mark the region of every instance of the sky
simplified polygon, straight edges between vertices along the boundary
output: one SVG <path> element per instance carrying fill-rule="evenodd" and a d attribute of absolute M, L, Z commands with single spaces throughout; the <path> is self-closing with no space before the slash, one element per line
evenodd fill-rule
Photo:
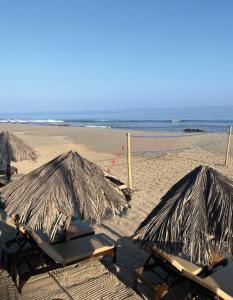
<path fill-rule="evenodd" d="M 0 112 L 96 110 L 115 109 L 128 109 L 166 107 L 233 105 L 233 1 L 229 0 L 139 0 L 18 0 L 0 0 Z"/>

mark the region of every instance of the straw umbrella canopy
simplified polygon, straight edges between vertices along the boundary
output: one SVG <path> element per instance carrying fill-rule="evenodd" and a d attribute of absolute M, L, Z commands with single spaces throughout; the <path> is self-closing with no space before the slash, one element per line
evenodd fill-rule
<path fill-rule="evenodd" d="M 126 210 L 129 206 L 127 199 L 126 191 L 119 189 L 115 178 L 112 182 L 110 177 L 105 176 L 104 172 L 95 164 L 82 157 L 76 152 L 71 151 L 57 157 L 49 162 L 17 180 L 9 184 L 1 189 L 1 195 L 6 208 L 6 212 L 13 218 L 18 214 L 20 218 L 20 223 L 30 226 L 32 228 L 42 228 L 49 236 L 55 219 L 60 226 L 64 223 L 67 227 L 71 217 L 77 215 L 82 219 L 100 223 L 103 218 L 113 214 L 120 214 Z"/>
<path fill-rule="evenodd" d="M 37 154 L 35 152 L 30 146 L 26 144 L 19 138 L 12 134 L 11 134 L 7 131 L 2 131 L 0 134 L 0 164 L 2 165 L 6 165 L 8 168 L 8 176 L 10 176 L 10 164 L 13 160 L 15 162 L 25 160 L 34 160 L 37 158 Z"/>
<path fill-rule="evenodd" d="M 178 182 L 162 197 L 160 202 L 140 225 L 134 235 L 136 241 L 140 242 L 141 246 L 147 249 L 154 247 L 171 254 L 178 254 L 182 253 L 189 256 L 191 260 L 203 265 L 209 264 L 214 250 L 222 253 L 225 257 L 232 258 L 233 248 L 233 181 L 217 171 L 209 167 L 199 166 L 189 173 Z"/>

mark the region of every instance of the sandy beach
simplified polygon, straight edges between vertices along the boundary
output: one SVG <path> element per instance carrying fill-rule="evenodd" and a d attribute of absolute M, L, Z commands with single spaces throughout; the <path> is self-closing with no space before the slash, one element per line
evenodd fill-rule
<path fill-rule="evenodd" d="M 232 277 L 233 273 L 233 208 L 233 88 L 233 43 L 231 39 L 233 27 L 233 1 L 189 1 L 139 1 L 131 0 L 105 1 L 56 1 L 13 1 L 1 1 L 0 11 L 1 44 L 0 51 L 0 168 L 0 300 L 159 300 L 184 300 L 233 299 Z"/>
<path fill-rule="evenodd" d="M 132 208 L 123 219 L 108 220 L 104 221 L 103 226 L 96 228 L 96 232 L 104 232 L 111 236 L 118 244 L 118 265 L 119 269 L 117 275 L 122 281 L 132 287 L 132 270 L 137 267 L 143 264 L 146 254 L 133 245 L 129 238 L 138 226 L 155 206 L 163 194 L 176 182 L 187 173 L 200 164 L 209 165 L 224 173 L 233 179 L 233 154 L 232 147 L 227 169 L 224 165 L 224 161 L 226 137 L 219 134 L 209 137 L 205 136 L 206 141 L 211 140 L 208 147 L 187 147 L 193 143 L 193 139 L 185 137 L 179 139 L 179 145 L 175 142 L 156 140 L 156 147 L 154 142 L 132 141 L 133 148 L 139 150 L 145 148 L 162 149 L 169 147 L 184 149 L 183 150 L 165 153 L 142 154 L 140 151 L 136 154 L 132 156 L 132 172 L 133 192 Z M 19 173 L 25 174 L 36 168 L 60 154 L 72 150 L 76 151 L 86 158 L 96 163 L 101 167 L 108 170 L 114 175 L 127 183 L 126 138 L 126 131 L 106 129 L 86 128 L 59 126 L 38 126 L 19 124 L 0 124 L 0 131 L 6 129 L 23 139 L 27 143 L 33 147 L 39 154 L 39 159 L 35 162 L 26 161 L 12 164 L 18 168 Z M 214 145 L 211 141 L 221 139 L 221 145 L 218 143 Z M 152 133 L 147 133 L 143 132 L 144 136 Z M 138 135 L 142 134 L 137 132 Z"/>

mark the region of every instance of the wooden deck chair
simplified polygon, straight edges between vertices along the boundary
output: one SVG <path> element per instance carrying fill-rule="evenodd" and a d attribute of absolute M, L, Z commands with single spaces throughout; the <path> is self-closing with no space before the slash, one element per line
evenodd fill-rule
<path fill-rule="evenodd" d="M 1 163 L 0 168 L 0 175 L 7 175 L 8 169 L 7 165 L 2 165 Z M 18 174 L 18 169 L 16 167 L 12 166 L 10 166 L 10 171 L 11 175 L 16 174 Z"/>
<path fill-rule="evenodd" d="M 183 280 L 182 277 L 182 272 L 185 271 L 193 275 L 198 275 L 202 273 L 203 269 L 199 266 L 189 261 L 186 257 L 182 256 L 177 256 L 168 254 L 159 250 L 155 248 L 151 248 L 151 254 L 146 262 L 143 267 L 140 267 L 134 270 L 134 289 L 137 290 L 138 279 L 154 291 L 154 299 L 159 300 L 166 291 L 173 286 L 179 283 Z M 162 283 L 158 285 L 152 284 L 146 277 L 144 273 L 148 271 L 153 271 L 161 279 Z M 159 267 L 166 272 L 167 276 L 163 277 L 160 276 L 160 272 L 156 272 L 156 267 Z"/>
<path fill-rule="evenodd" d="M 6 175 L 0 175 L 0 187 L 2 187 L 6 185 L 12 181 L 16 180 L 22 177 L 24 175 L 22 174 L 13 174 L 10 179 L 10 180 L 8 179 Z"/>
<path fill-rule="evenodd" d="M 7 217 L 5 223 L 15 228 L 15 237 L 9 240 L 6 240 L 2 245 L 2 255 L 1 259 L 3 263 L 7 266 L 7 262 L 10 257 L 18 253 L 23 253 L 21 252 L 27 253 L 31 247 L 31 245 L 28 240 L 27 236 L 25 234 L 25 227 L 19 223 L 18 215 L 17 217 L 16 215 L 14 219 Z"/>
<path fill-rule="evenodd" d="M 211 298 L 225 300 L 233 300 L 233 285 L 232 281 L 233 277 L 233 265 L 232 263 L 220 269 L 219 269 L 208 276 L 204 278 L 199 277 L 184 270 L 182 273 L 183 273 L 184 277 L 190 279 L 191 283 L 195 285 L 198 291 L 202 292 L 207 295 L 211 297 Z"/>
<path fill-rule="evenodd" d="M 183 255 L 179 256 L 167 254 L 166 252 L 163 252 L 157 249 L 152 249 L 152 254 L 155 259 L 161 259 L 167 264 L 171 267 L 175 269 L 175 271 L 181 272 L 185 270 L 186 271 L 194 275 L 197 275 L 201 273 L 203 269 L 202 268 L 202 267 L 194 263 L 189 261 L 189 258 Z"/>
<path fill-rule="evenodd" d="M 116 262 L 116 247 L 106 234 L 101 234 L 91 235 L 53 245 L 46 242 L 37 234 L 35 230 L 30 230 L 30 237 L 34 243 L 34 252 L 33 250 L 29 256 L 28 252 L 26 255 L 18 253 L 17 255 L 11 257 L 11 260 L 9 264 L 12 278 L 15 282 L 20 293 L 23 286 L 31 276 L 36 275 L 72 264 L 98 257 L 102 257 L 110 253 L 113 257 L 113 262 Z"/>
<path fill-rule="evenodd" d="M 20 255 L 27 254 L 35 248 L 35 243 L 31 240 L 30 244 L 30 237 L 28 240 L 27 227 L 16 223 L 13 225 L 17 228 L 16 234 L 14 238 L 3 243 L 2 248 L 2 254 L 1 259 L 4 264 L 8 269 L 8 261 L 11 257 L 20 253 Z M 73 227 L 73 231 L 67 231 L 65 236 L 65 240 L 59 236 L 55 236 L 55 239 L 53 241 L 49 240 L 48 235 L 44 233 L 42 229 L 37 229 L 36 232 L 42 240 L 52 245 L 63 243 L 66 239 L 66 241 L 75 239 L 95 234 L 93 227 L 87 223 L 83 221 L 79 220 L 71 223 Z M 11 226 L 14 223 L 10 218 L 8 222 Z"/>

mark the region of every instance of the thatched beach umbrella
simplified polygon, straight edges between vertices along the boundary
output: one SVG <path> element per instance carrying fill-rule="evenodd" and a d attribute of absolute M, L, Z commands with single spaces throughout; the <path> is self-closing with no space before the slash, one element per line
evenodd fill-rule
<path fill-rule="evenodd" d="M 7 168 L 7 175 L 9 179 L 11 174 L 10 168 L 10 164 L 13 160 L 15 162 L 25 160 L 34 160 L 37 158 L 37 154 L 34 151 L 30 146 L 26 144 L 20 139 L 7 131 L 2 131 L 0 134 L 0 163 L 1 165 L 5 165 Z"/>
<path fill-rule="evenodd" d="M 152 211 L 135 232 L 134 236 L 144 248 L 156 247 L 162 250 L 175 255 L 182 253 L 191 257 L 191 259 L 201 264 L 209 264 L 214 249 L 221 252 L 226 257 L 231 258 L 233 251 L 233 181 L 210 167 L 199 166 L 188 174 L 177 183 L 162 197 L 160 202 Z"/>
<path fill-rule="evenodd" d="M 63 154 L 19 179 L 9 184 L 0 191 L 6 208 L 6 212 L 13 218 L 18 214 L 20 218 L 20 223 L 25 224 L 33 228 L 42 228 L 46 233 L 50 234 L 55 219 L 60 226 L 65 220 L 67 227 L 71 216 L 78 215 L 81 219 L 94 221 L 100 223 L 101 219 L 109 214 L 121 214 L 129 205 L 123 190 L 118 188 L 116 182 L 112 182 L 97 165 L 80 156 L 77 152 L 70 151 L 69 153 Z"/>

